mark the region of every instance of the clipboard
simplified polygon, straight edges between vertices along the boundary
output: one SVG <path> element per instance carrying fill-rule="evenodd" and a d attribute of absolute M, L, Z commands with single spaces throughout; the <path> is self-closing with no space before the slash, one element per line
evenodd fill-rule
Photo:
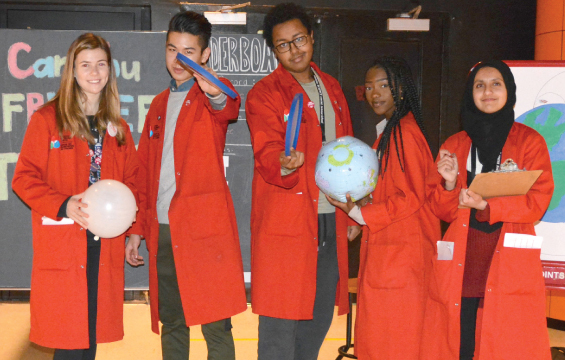
<path fill-rule="evenodd" d="M 485 173 L 477 174 L 469 187 L 470 190 L 480 195 L 485 199 L 495 197 L 510 196 L 525 195 L 537 180 L 544 170 L 534 170 L 532 171 L 522 171 L 500 172 Z"/>
<path fill-rule="evenodd" d="M 303 104 L 303 93 L 297 93 L 293 99 L 289 113 L 286 132 L 285 141 L 285 156 L 290 156 L 291 151 L 291 147 L 296 149 L 299 133 L 301 123 Z"/>

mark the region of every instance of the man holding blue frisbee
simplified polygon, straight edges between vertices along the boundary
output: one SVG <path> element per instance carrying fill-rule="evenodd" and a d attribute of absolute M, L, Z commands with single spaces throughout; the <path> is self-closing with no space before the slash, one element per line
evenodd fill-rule
<path fill-rule="evenodd" d="M 212 27 L 205 17 L 193 12 L 180 12 L 170 22 L 166 46 L 166 66 L 172 78 L 169 88 L 155 97 L 148 112 L 138 149 L 140 164 L 137 185 L 140 196 L 138 221 L 143 229 L 143 234 L 131 235 L 126 248 L 126 259 L 133 267 L 142 264 L 144 260 L 137 254 L 141 235 L 145 236 L 149 253 L 150 301 L 153 332 L 159 333 L 158 322 L 162 322 L 162 345 L 163 359 L 189 359 L 189 326 L 200 324 L 207 344 L 209 360 L 234 360 L 235 354 L 230 317 L 247 309 L 241 255 L 234 209 L 229 189 L 224 176 L 223 153 L 228 122 L 238 116 L 240 97 L 230 98 L 206 81 L 203 76 L 183 66 L 177 59 L 177 54 L 181 53 L 215 76 L 214 72 L 205 66 L 210 54 L 209 42 Z M 228 80 L 220 79 L 227 87 L 234 88 Z"/>
<path fill-rule="evenodd" d="M 312 61 L 314 38 L 311 20 L 301 6 L 290 3 L 277 5 L 265 16 L 263 36 L 279 61 L 279 67 L 270 75 L 258 82 L 247 95 L 246 112 L 255 158 L 251 222 L 252 238 L 252 311 L 259 315 L 259 360 L 315 360 L 332 321 L 335 304 L 339 305 L 339 314 L 348 313 L 348 262 L 347 257 L 348 215 L 330 205 L 315 183 L 314 172 L 317 156 L 323 143 L 342 136 L 352 135 L 352 127 L 347 103 L 339 83 L 331 76 L 322 72 Z M 296 149 L 292 149 L 290 156 L 285 156 L 285 134 L 292 100 L 297 93 L 302 93 L 304 98 L 303 115 Z"/>

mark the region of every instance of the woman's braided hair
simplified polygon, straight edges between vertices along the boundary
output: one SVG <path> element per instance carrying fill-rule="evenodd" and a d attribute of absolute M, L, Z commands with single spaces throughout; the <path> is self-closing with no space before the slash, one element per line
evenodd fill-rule
<path fill-rule="evenodd" d="M 429 147 L 429 143 L 423 123 L 423 118 L 419 100 L 418 92 L 413 80 L 411 71 L 409 66 L 405 60 L 399 57 L 386 56 L 378 58 L 368 70 L 375 68 L 382 68 L 386 73 L 388 82 L 394 101 L 395 109 L 390 119 L 387 119 L 387 123 L 377 148 L 377 154 L 379 162 L 379 173 L 383 173 L 387 170 L 390 151 L 390 141 L 392 134 L 396 140 L 395 145 L 397 156 L 402 170 L 404 173 L 404 146 L 400 121 L 407 113 L 412 112 L 419 127 L 424 135 Z M 401 152 L 400 151 L 398 145 L 400 138 Z"/>

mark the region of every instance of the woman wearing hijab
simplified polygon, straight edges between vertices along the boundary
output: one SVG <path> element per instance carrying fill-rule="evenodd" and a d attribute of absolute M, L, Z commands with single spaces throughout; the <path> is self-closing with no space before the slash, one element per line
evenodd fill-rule
<path fill-rule="evenodd" d="M 549 154 L 544 139 L 530 127 L 514 122 L 514 107 L 516 100 L 516 86 L 510 68 L 500 60 L 477 63 L 468 76 L 461 112 L 464 130 L 449 138 L 441 147 L 437 163 L 437 172 L 428 179 L 428 194 L 431 208 L 437 216 L 450 224 L 443 240 L 453 247 L 453 256 L 434 261 L 434 276 L 430 288 L 431 296 L 426 310 L 425 337 L 422 359 L 461 360 L 475 359 L 484 360 L 508 358 L 510 351 L 512 359 L 550 359 L 549 344 L 545 315 L 545 292 L 540 259 L 540 249 L 507 247 L 504 240 L 508 233 L 518 237 L 535 235 L 534 223 L 541 219 L 549 204 L 554 188 Z M 519 196 L 497 197 L 486 199 L 467 189 L 477 174 L 491 172 L 507 159 L 512 159 L 520 169 L 544 171 L 527 194 Z"/>

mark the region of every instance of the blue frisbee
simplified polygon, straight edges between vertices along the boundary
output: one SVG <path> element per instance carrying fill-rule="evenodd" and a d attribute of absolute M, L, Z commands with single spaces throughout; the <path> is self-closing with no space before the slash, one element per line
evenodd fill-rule
<path fill-rule="evenodd" d="M 303 93 L 297 93 L 294 98 L 292 102 L 288 117 L 286 133 L 285 140 L 285 155 L 290 156 L 291 151 L 291 147 L 296 149 L 299 133 L 301 123 L 303 104 Z"/>
<path fill-rule="evenodd" d="M 233 91 L 233 90 L 223 83 L 200 65 L 178 52 L 176 57 L 180 62 L 193 70 L 197 73 L 205 78 L 209 82 L 227 95 L 233 99 L 237 98 L 237 93 Z"/>

